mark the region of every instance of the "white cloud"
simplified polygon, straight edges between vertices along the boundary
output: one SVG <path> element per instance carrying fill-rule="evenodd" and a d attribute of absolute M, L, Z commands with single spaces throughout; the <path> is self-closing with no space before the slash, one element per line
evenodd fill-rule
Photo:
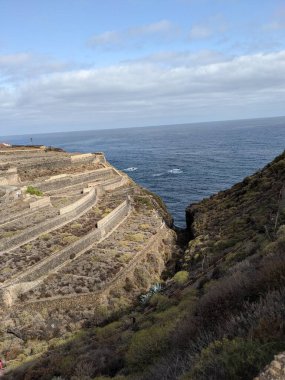
<path fill-rule="evenodd" d="M 31 55 L 27 53 L 17 53 L 19 54 L 7 55 L 0 55 L 0 67 L 6 66 L 17 65 L 25 64 L 25 63 L 30 61 L 31 59 Z"/>
<path fill-rule="evenodd" d="M 169 21 L 167 20 L 162 20 L 157 22 L 135 27 L 134 27 L 119 31 L 108 31 L 92 36 L 88 42 L 89 46 L 95 48 L 116 48 L 126 46 L 134 45 L 150 38 L 158 39 L 159 40 L 168 39 L 178 34 L 179 28 Z"/>
<path fill-rule="evenodd" d="M 220 52 L 213 50 L 201 50 L 196 52 L 186 51 L 162 51 L 145 56 L 137 59 L 129 60 L 124 62 L 129 64 L 133 63 L 135 64 L 139 63 L 150 64 L 148 63 L 160 64 L 164 66 L 179 66 L 184 67 L 195 66 L 199 66 L 207 64 L 220 62 L 230 60 L 232 56 L 227 56 Z"/>
<path fill-rule="evenodd" d="M 161 20 L 161 21 L 154 23 L 149 24 L 134 28 L 130 28 L 127 33 L 135 36 L 139 36 L 157 34 L 163 34 L 163 35 L 171 33 L 176 29 L 177 29 L 170 21 L 166 20 Z"/>
<path fill-rule="evenodd" d="M 89 40 L 89 45 L 93 47 L 102 47 L 102 46 L 106 47 L 110 47 L 121 44 L 122 40 L 122 36 L 121 33 L 114 31 L 107 31 L 103 33 L 95 35 Z"/>
<path fill-rule="evenodd" d="M 169 65 L 154 61 L 150 63 L 132 62 L 103 68 L 68 71 L 42 75 L 36 79 L 18 83 L 11 87 L 2 88 L 0 92 L 0 135 L 11 133 L 20 126 L 28 128 L 47 128 L 51 126 L 71 129 L 161 124 L 203 120 L 257 116 L 275 115 L 284 113 L 285 92 L 285 50 L 275 53 L 247 55 L 234 58 L 220 58 L 216 61 L 210 60 L 200 64 L 186 66 L 181 64 Z"/>
<path fill-rule="evenodd" d="M 45 56 L 38 56 L 24 52 L 16 54 L 10 55 L 0 55 L 0 83 L 2 82 L 9 83 L 10 85 L 21 80 L 26 80 L 40 76 L 38 75 L 46 74 L 63 71 L 69 68 L 71 64 L 64 62 L 58 61 Z"/>
<path fill-rule="evenodd" d="M 229 22 L 225 17 L 223 14 L 215 14 L 210 17 L 202 24 L 194 24 L 190 29 L 189 35 L 188 36 L 190 40 L 201 39 L 206 39 L 212 37 L 226 38 L 225 37 L 225 33 L 229 28 Z"/>
<path fill-rule="evenodd" d="M 192 27 L 189 34 L 189 38 L 192 39 L 202 39 L 207 38 L 213 35 L 214 32 L 210 27 L 201 25 L 196 25 Z"/>

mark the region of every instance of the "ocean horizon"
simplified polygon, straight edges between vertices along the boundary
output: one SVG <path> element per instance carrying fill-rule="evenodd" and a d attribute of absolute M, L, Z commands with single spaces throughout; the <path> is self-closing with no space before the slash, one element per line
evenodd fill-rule
<path fill-rule="evenodd" d="M 161 196 L 174 218 L 175 224 L 181 227 L 185 227 L 185 209 L 189 204 L 194 203 L 217 192 L 228 188 L 245 177 L 254 173 L 279 154 L 283 152 L 285 143 L 285 117 L 250 119 L 171 125 L 163 126 L 126 128 L 79 131 L 4 136 L 0 137 L 1 141 L 13 144 L 31 144 L 42 145 L 59 147 L 69 152 L 88 152 L 103 151 L 108 161 L 117 168 L 124 171 L 138 183 Z"/>

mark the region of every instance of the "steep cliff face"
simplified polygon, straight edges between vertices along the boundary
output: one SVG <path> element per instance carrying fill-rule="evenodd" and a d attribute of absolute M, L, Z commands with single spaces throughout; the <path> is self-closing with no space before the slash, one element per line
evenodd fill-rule
<path fill-rule="evenodd" d="M 285 202 L 285 158 L 284 153 L 262 170 L 251 176 L 229 189 L 202 201 L 198 204 L 189 206 L 186 211 L 188 226 L 193 236 L 185 253 L 184 264 L 185 268 L 197 269 L 203 267 L 203 269 L 222 263 L 221 268 L 226 269 L 245 259 L 253 253 L 259 252 L 269 242 L 275 238 L 278 228 L 285 222 L 283 209 Z"/>
<path fill-rule="evenodd" d="M 86 328 L 78 335 L 66 334 L 62 337 L 53 337 L 51 349 L 44 348 L 42 343 L 39 349 L 44 355 L 33 363 L 21 366 L 7 377 L 13 379 L 49 379 L 59 375 L 64 378 L 83 379 L 150 380 L 251 380 L 279 353 L 285 351 L 285 209 L 284 193 L 285 175 L 285 152 L 262 170 L 229 189 L 189 207 L 186 213 L 188 227 L 191 231 L 192 239 L 187 246 L 184 255 L 179 255 L 176 265 L 177 273 L 159 285 L 152 286 L 146 291 L 133 308 L 111 315 L 101 324 L 92 318 L 86 319 Z M 173 231 L 166 229 L 168 237 L 162 239 L 154 248 L 154 252 L 138 265 L 137 269 L 148 272 L 157 279 L 166 257 L 174 254 Z M 125 284 L 123 292 L 127 292 L 135 283 L 140 284 L 140 276 L 134 271 Z M 139 193 L 137 201 L 146 208 L 154 206 L 152 197 L 145 199 L 146 193 Z"/>

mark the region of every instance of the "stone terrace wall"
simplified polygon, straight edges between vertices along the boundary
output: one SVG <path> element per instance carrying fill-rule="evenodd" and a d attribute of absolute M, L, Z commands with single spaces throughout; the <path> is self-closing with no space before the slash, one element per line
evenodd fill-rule
<path fill-rule="evenodd" d="M 61 265 L 72 255 L 78 255 L 80 252 L 85 251 L 95 243 L 97 242 L 118 225 L 122 220 L 126 216 L 127 216 L 130 210 L 130 205 L 128 201 L 125 201 L 115 209 L 106 217 L 101 220 L 105 220 L 104 228 L 98 226 L 98 228 L 92 231 L 88 234 L 79 240 L 73 243 L 56 254 L 55 254 L 43 261 L 30 268 L 31 269 L 21 276 L 17 276 L 16 282 L 22 282 L 33 281 L 53 270 Z"/>
<path fill-rule="evenodd" d="M 90 207 L 94 205 L 97 199 L 97 193 L 95 189 L 92 193 L 92 197 L 88 197 L 85 203 L 81 205 L 77 208 L 70 212 L 56 217 L 40 224 L 36 226 L 31 227 L 13 237 L 0 240 L 0 256 L 6 252 L 9 251 L 34 239 L 41 234 L 46 233 L 58 228 L 63 225 L 69 222 L 76 217 L 77 218 L 83 213 L 88 211 Z"/>
<path fill-rule="evenodd" d="M 103 187 L 105 191 L 111 191 L 117 189 L 117 188 L 122 186 L 128 184 L 129 180 L 125 177 L 121 177 L 117 178 L 111 182 L 106 184 L 103 184 Z"/>
<path fill-rule="evenodd" d="M 44 197 L 40 199 L 30 203 L 30 205 L 29 205 L 31 210 L 33 210 L 44 207 L 48 206 L 52 206 L 51 205 L 50 197 Z"/>
<path fill-rule="evenodd" d="M 110 281 L 105 283 L 104 289 L 94 292 L 86 293 L 78 295 L 77 294 L 62 296 L 58 296 L 41 300 L 29 301 L 17 307 L 22 309 L 26 309 L 30 311 L 39 312 L 43 310 L 49 310 L 49 312 L 56 309 L 64 310 L 77 309 L 79 310 L 88 307 L 99 308 L 106 300 L 111 289 L 121 287 L 130 272 L 134 270 L 138 262 L 144 259 L 150 249 L 157 249 L 165 234 L 167 228 L 164 223 L 157 233 L 150 239 L 148 243 L 142 251 L 138 252 L 128 265 L 127 269 L 121 271 Z"/>
<path fill-rule="evenodd" d="M 40 262 L 35 264 L 22 274 L 17 274 L 17 276 L 4 284 L 4 285 L 1 289 L 0 295 L 2 300 L 9 299 L 7 306 L 11 306 L 12 299 L 16 299 L 18 294 L 21 294 L 21 287 L 14 285 L 23 283 L 23 292 L 28 285 L 30 290 L 33 286 L 28 282 L 33 282 L 34 286 L 38 285 L 40 281 L 44 279 L 45 275 L 56 269 L 65 263 L 72 257 L 76 257 L 78 254 L 83 253 L 90 248 L 97 242 L 98 242 L 109 232 L 121 223 L 122 220 L 127 216 L 131 209 L 130 203 L 129 201 L 125 201 L 110 213 L 108 219 L 107 217 L 103 218 L 104 222 L 104 228 L 97 228 L 79 240 L 66 247 L 57 253 Z M 17 295 L 12 292 L 14 288 L 17 293 Z"/>
<path fill-rule="evenodd" d="M 43 158 L 39 160 L 36 159 L 22 160 L 17 164 L 20 177 L 22 172 L 26 173 L 28 171 L 44 169 L 46 172 L 51 171 L 55 169 L 63 169 L 67 167 L 75 167 L 80 166 L 83 164 L 89 163 L 96 162 L 96 156 L 92 154 L 90 156 L 79 159 L 73 159 L 70 157 L 78 157 L 76 156 L 69 156 L 53 157 L 49 157 Z"/>
<path fill-rule="evenodd" d="M 96 157 L 96 158 L 95 162 L 98 163 L 96 162 L 105 163 L 106 161 L 106 159 L 104 153 L 100 152 L 95 152 L 97 153 L 94 153 Z"/>
<path fill-rule="evenodd" d="M 58 190 L 58 189 L 70 186 L 75 185 L 91 180 L 98 180 L 106 178 L 115 172 L 111 169 L 98 169 L 91 172 L 83 174 L 75 175 L 71 175 L 67 177 L 62 177 L 53 181 L 48 180 L 46 181 L 35 184 L 35 188 L 36 187 L 43 191 L 47 191 Z"/>
<path fill-rule="evenodd" d="M 86 153 L 86 154 L 73 155 L 69 158 L 71 158 L 71 162 L 85 161 L 86 159 L 89 160 L 91 158 L 95 159 L 96 158 L 94 154 L 90 153 Z"/>
<path fill-rule="evenodd" d="M 67 174 L 57 174 L 59 175 L 54 175 L 48 178 L 46 181 L 52 181 L 68 177 L 70 176 Z"/>
<path fill-rule="evenodd" d="M 34 281 L 50 272 L 58 267 L 67 261 L 70 257 L 88 249 L 88 248 L 101 239 L 102 235 L 100 229 L 96 229 L 91 232 L 79 240 L 73 243 L 59 252 L 51 256 L 39 263 L 34 265 L 24 274 L 19 276 L 15 279 L 15 283 L 22 282 L 27 282 Z"/>
<path fill-rule="evenodd" d="M 12 213 L 8 216 L 5 215 L 4 217 L 0 218 L 0 224 L 5 224 L 15 220 L 21 218 L 25 216 L 29 216 L 31 213 L 31 212 L 30 208 L 28 208 L 16 213 Z"/>
<path fill-rule="evenodd" d="M 97 225 L 100 230 L 102 231 L 103 235 L 107 233 L 113 229 L 115 225 L 117 225 L 122 219 L 128 210 L 130 206 L 130 202 L 129 199 L 122 203 L 105 217 L 99 221 L 98 221 Z"/>
<path fill-rule="evenodd" d="M 92 188 L 87 194 L 75 202 L 71 204 L 61 208 L 59 211 L 60 215 L 63 215 L 70 212 L 75 211 L 90 200 L 94 198 L 96 192 L 95 188 Z"/>
<path fill-rule="evenodd" d="M 22 163 L 18 165 L 19 170 L 31 170 L 43 168 L 44 169 L 51 170 L 55 168 L 63 168 L 71 165 L 71 162 L 70 157 L 66 157 L 62 156 L 64 157 L 48 158 L 47 160 L 43 160 L 39 162 L 36 162 L 36 156 L 34 161 L 33 159 L 32 162 L 28 161 L 28 162 L 23 161 Z"/>

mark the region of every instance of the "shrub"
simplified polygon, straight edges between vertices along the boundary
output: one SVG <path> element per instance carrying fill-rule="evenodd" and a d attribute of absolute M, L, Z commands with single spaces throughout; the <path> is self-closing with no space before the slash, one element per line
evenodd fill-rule
<path fill-rule="evenodd" d="M 77 237 L 73 235 L 71 235 L 63 237 L 62 242 L 66 245 L 70 244 L 77 240 L 78 239 Z"/>
<path fill-rule="evenodd" d="M 41 234 L 41 238 L 45 241 L 47 241 L 51 238 L 51 234 L 50 233 L 46 233 L 42 235 Z"/>
<path fill-rule="evenodd" d="M 225 338 L 220 341 L 215 341 L 202 351 L 192 370 L 187 374 L 181 377 L 181 380 L 206 380 L 210 379 L 215 380 L 251 380 L 266 364 L 272 360 L 275 351 L 274 348 L 275 344 L 274 343 L 263 345 L 256 341 L 251 341 L 238 338 L 231 340 Z"/>
<path fill-rule="evenodd" d="M 143 242 L 145 238 L 145 236 L 141 233 L 136 233 L 134 234 L 130 234 L 127 236 L 127 240 L 135 242 Z"/>
<path fill-rule="evenodd" d="M 91 380 L 91 376 L 93 375 L 95 371 L 95 367 L 93 362 L 89 360 L 85 360 L 77 363 L 74 373 L 75 373 L 74 380 Z"/>
<path fill-rule="evenodd" d="M 146 208 L 150 209 L 154 208 L 153 207 L 152 203 L 149 197 L 146 197 L 138 196 L 135 198 L 135 202 L 139 205 L 144 206 L 146 206 Z"/>
<path fill-rule="evenodd" d="M 237 240 L 235 239 L 230 239 L 226 240 L 221 240 L 217 241 L 214 245 L 214 247 L 216 251 L 224 250 L 228 248 L 233 247 L 237 242 Z"/>
<path fill-rule="evenodd" d="M 140 224 L 139 228 L 143 230 L 149 230 L 151 228 L 149 224 L 145 223 L 141 224 Z"/>
<path fill-rule="evenodd" d="M 165 310 L 172 305 L 172 303 L 170 299 L 166 296 L 158 293 L 159 294 L 154 294 L 151 298 L 149 302 L 150 304 L 151 305 L 156 307 L 156 310 L 160 311 L 164 311 Z"/>
<path fill-rule="evenodd" d="M 122 326 L 121 322 L 119 321 L 115 321 L 111 323 L 110 323 L 103 327 L 96 329 L 96 333 L 97 339 L 101 342 L 105 341 L 110 338 L 112 338 L 115 334 L 119 333 Z"/>
<path fill-rule="evenodd" d="M 131 259 L 133 256 L 133 254 L 131 253 L 126 253 L 122 254 L 119 258 L 118 256 L 118 261 L 122 263 L 128 263 Z"/>
<path fill-rule="evenodd" d="M 174 276 L 173 279 L 178 285 L 182 285 L 186 283 L 189 277 L 189 273 L 186 271 L 181 271 L 177 272 Z"/>
<path fill-rule="evenodd" d="M 129 367 L 136 371 L 142 371 L 149 365 L 155 361 L 161 354 L 167 350 L 169 342 L 170 329 L 169 326 L 153 326 L 149 328 L 139 331 L 133 335 L 128 351 L 126 355 L 126 360 Z"/>
<path fill-rule="evenodd" d="M 76 223 L 72 223 L 72 225 L 70 227 L 73 229 L 80 229 L 82 226 L 82 224 L 78 223 L 74 222 Z"/>
<path fill-rule="evenodd" d="M 43 192 L 36 188 L 32 186 L 28 186 L 26 192 L 27 193 L 32 195 L 41 196 L 43 195 Z"/>
<path fill-rule="evenodd" d="M 283 226 L 280 226 L 277 232 L 277 236 L 278 238 L 281 237 L 285 236 L 285 225 L 281 225 Z"/>
<path fill-rule="evenodd" d="M 274 242 L 271 242 L 264 247 L 263 252 L 264 255 L 269 255 L 274 253 L 278 251 L 278 244 L 275 240 Z"/>

